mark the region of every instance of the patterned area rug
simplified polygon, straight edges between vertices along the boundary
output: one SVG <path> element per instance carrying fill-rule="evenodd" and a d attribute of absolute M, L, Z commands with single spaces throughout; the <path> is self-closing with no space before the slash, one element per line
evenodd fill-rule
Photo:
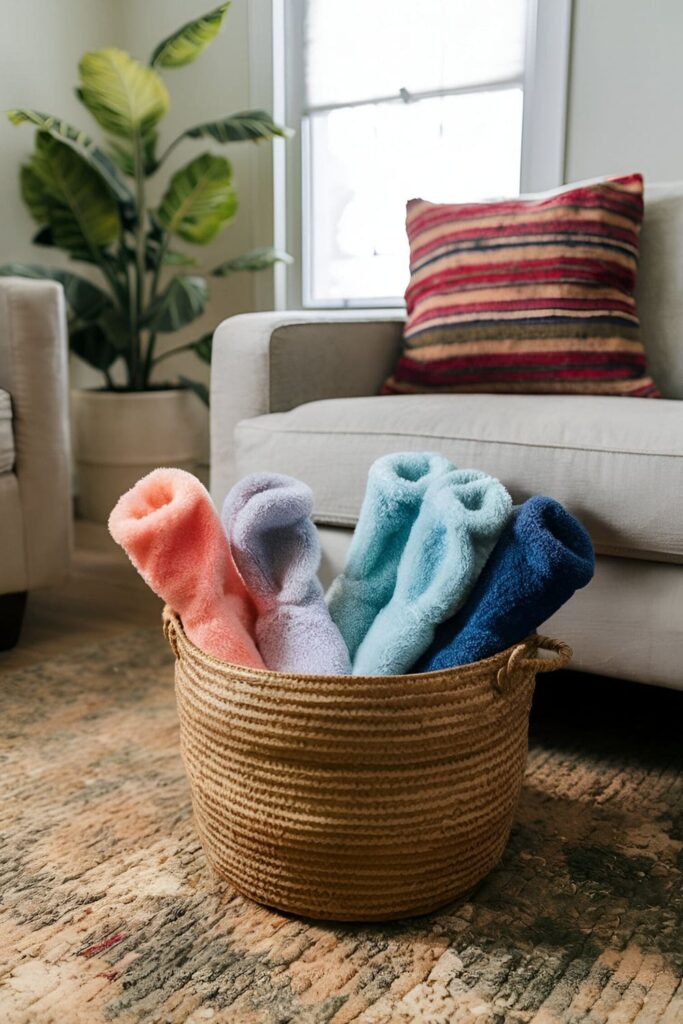
<path fill-rule="evenodd" d="M 567 675 L 538 682 L 528 772 L 516 826 L 503 860 L 471 899 L 426 918 L 380 926 L 323 926 L 259 908 L 210 876 L 193 830 L 188 791 L 179 756 L 170 657 L 158 632 L 142 631 L 3 678 L 0 705 L 2 748 L 0 975 L 0 1020 L 5 1024 L 183 1022 L 339 1024 L 561 1022 L 676 1024 L 683 1020 L 683 798 L 680 732 L 681 694 Z"/>

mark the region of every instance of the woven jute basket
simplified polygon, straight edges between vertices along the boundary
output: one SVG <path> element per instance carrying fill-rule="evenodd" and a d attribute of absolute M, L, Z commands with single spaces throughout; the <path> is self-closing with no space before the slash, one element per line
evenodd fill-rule
<path fill-rule="evenodd" d="M 191 787 L 197 829 L 210 864 L 241 893 L 263 904 L 316 919 L 371 921 L 427 913 L 470 891 L 498 863 L 507 842 L 520 792 L 527 754 L 528 716 L 537 673 L 561 668 L 572 655 L 566 644 L 539 635 L 484 661 L 438 673 L 385 677 L 298 676 L 223 663 L 200 650 L 188 639 L 177 616 L 166 608 L 163 627 L 177 659 L 175 673 L 182 753 Z M 541 658 L 540 651 L 554 652 L 555 657 Z"/>

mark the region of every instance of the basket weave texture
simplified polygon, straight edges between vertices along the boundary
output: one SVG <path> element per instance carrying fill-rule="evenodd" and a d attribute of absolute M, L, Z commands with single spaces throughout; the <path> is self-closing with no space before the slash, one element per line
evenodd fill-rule
<path fill-rule="evenodd" d="M 470 891 L 497 863 L 507 843 L 521 787 L 527 753 L 528 717 L 537 672 L 557 669 L 569 661 L 571 649 L 557 641 L 537 636 L 484 661 L 438 673 L 385 677 L 298 676 L 231 665 L 206 654 L 188 640 L 175 613 L 165 608 L 164 631 L 177 657 L 175 675 L 183 759 L 190 782 L 197 828 L 209 863 L 239 891 L 260 903 L 311 918 L 341 920 L 383 920 L 429 912 Z M 540 649 L 556 652 L 555 659 L 539 658 Z"/>

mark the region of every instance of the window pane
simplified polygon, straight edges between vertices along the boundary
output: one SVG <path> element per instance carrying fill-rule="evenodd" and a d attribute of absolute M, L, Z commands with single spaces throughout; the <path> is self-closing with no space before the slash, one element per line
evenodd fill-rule
<path fill-rule="evenodd" d="M 408 199 L 418 197 L 437 202 L 465 202 L 517 195 L 519 191 L 522 114 L 522 89 L 513 88 L 423 100 L 415 103 L 389 102 L 316 114 L 310 117 L 308 200 L 311 264 L 308 283 L 309 299 L 314 302 L 397 297 L 403 295 L 408 277 L 408 249 L 405 233 L 405 206 Z"/>
<path fill-rule="evenodd" d="M 307 0 L 306 55 L 307 102 L 309 106 L 340 104 L 397 95 L 402 86 L 410 92 L 443 90 L 460 86 L 519 78 L 523 71 L 526 0 L 346 0 Z"/>

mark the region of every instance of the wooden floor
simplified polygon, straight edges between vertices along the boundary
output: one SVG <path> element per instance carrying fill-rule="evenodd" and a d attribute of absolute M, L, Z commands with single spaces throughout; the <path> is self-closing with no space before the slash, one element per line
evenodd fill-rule
<path fill-rule="evenodd" d="M 0 653 L 0 671 L 29 666 L 88 642 L 94 642 L 129 631 L 132 626 L 160 625 L 162 603 L 147 588 L 122 551 L 112 540 L 105 526 L 81 521 L 75 524 L 75 548 L 71 578 L 62 586 L 35 592 L 29 595 L 25 619 L 19 643 L 12 651 Z"/>

